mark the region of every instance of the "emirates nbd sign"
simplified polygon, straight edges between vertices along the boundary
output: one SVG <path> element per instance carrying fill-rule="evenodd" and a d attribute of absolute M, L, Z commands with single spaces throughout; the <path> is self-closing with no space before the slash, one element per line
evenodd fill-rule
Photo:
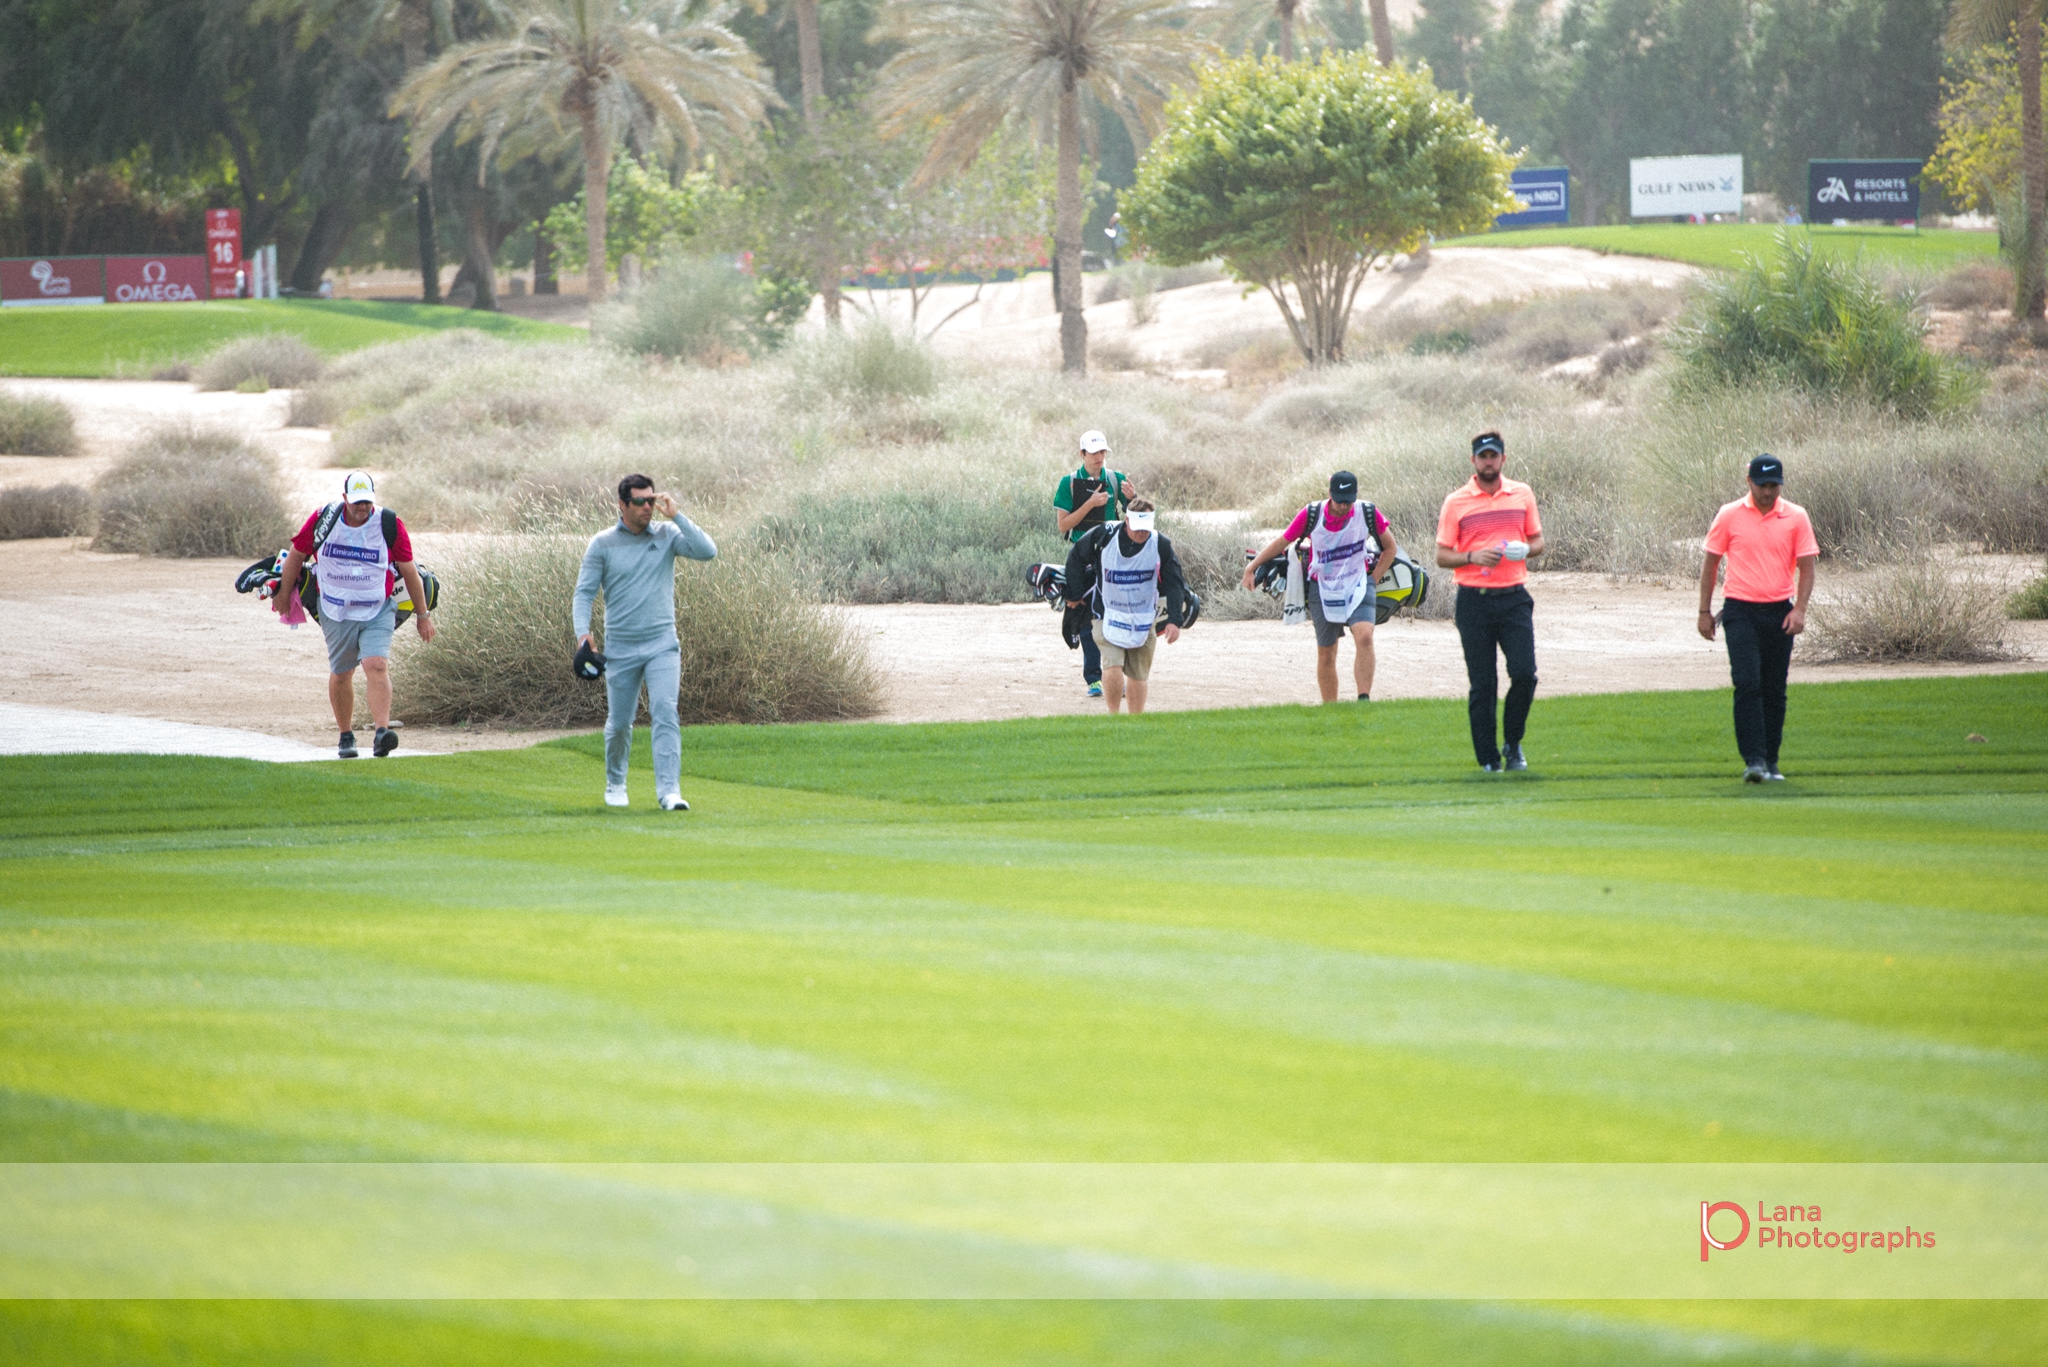
<path fill-rule="evenodd" d="M 1743 184 L 1743 158 L 1738 154 L 1639 158 L 1630 160 L 1631 210 L 1632 217 L 1662 217 L 1697 214 L 1740 214 L 1742 206 Z"/>

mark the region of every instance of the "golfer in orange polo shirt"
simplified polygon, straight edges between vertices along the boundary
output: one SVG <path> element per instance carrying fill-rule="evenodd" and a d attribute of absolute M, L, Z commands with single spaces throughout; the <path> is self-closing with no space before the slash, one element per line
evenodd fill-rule
<path fill-rule="evenodd" d="M 1733 719 L 1737 743 L 1745 763 L 1745 782 L 1783 781 L 1778 762 L 1787 704 L 1787 681 L 1795 637 L 1805 629 L 1806 608 L 1814 586 L 1818 547 L 1807 511 L 1782 497 L 1783 469 L 1779 459 L 1767 453 L 1756 456 L 1748 466 L 1749 495 L 1720 508 L 1707 533 L 1700 583 L 1699 633 L 1711 642 L 1718 621 L 1724 627 L 1734 689 Z M 1725 557 L 1728 564 L 1722 611 L 1718 620 L 1711 608 L 1718 570 Z"/>
<path fill-rule="evenodd" d="M 1521 746 L 1537 683 L 1533 633 L 1533 602 L 1525 586 L 1527 559 L 1542 553 L 1544 542 L 1535 500 L 1528 485 L 1502 477 L 1506 448 L 1499 432 L 1485 432 L 1472 441 L 1473 478 L 1446 498 L 1438 522 L 1436 563 L 1454 571 L 1458 587 L 1454 612 L 1468 671 L 1468 709 L 1474 753 L 1482 769 L 1489 773 L 1527 769 Z M 1498 685 L 1496 650 L 1505 660 L 1510 681 L 1497 738 L 1495 708 Z"/>

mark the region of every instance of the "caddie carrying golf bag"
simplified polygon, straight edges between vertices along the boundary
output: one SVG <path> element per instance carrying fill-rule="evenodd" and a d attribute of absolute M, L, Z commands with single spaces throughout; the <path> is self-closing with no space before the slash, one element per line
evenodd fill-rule
<path fill-rule="evenodd" d="M 318 621 L 319 589 L 317 579 L 318 547 L 323 546 L 340 514 L 342 504 L 336 503 L 324 507 L 314 530 L 315 554 L 302 565 L 298 595 L 307 616 Z M 261 600 L 274 599 L 281 585 L 283 570 L 292 547 L 288 546 L 271 556 L 253 562 L 237 575 L 235 586 L 237 593 L 256 593 Z M 440 584 L 435 573 L 423 565 L 416 565 L 429 611 L 437 610 Z M 396 624 L 402 625 L 414 612 L 409 588 L 400 576 L 396 591 Z M 386 545 L 396 544 L 397 514 L 388 508 L 381 510 Z"/>

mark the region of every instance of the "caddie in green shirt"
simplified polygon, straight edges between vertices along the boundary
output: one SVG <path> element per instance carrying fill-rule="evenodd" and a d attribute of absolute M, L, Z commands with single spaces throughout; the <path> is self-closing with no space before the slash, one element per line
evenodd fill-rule
<path fill-rule="evenodd" d="M 1105 436 L 1100 430 L 1089 430 L 1080 437 L 1081 465 L 1070 475 L 1061 478 L 1053 500 L 1058 530 L 1071 542 L 1079 542 L 1093 527 L 1120 520 L 1132 495 L 1124 472 L 1104 469 L 1109 447 Z M 1102 697 L 1102 663 L 1099 649 L 1089 633 L 1082 633 L 1081 642 L 1087 696 L 1094 698 Z M 1083 497 L 1076 499 L 1075 481 L 1083 481 Z"/>

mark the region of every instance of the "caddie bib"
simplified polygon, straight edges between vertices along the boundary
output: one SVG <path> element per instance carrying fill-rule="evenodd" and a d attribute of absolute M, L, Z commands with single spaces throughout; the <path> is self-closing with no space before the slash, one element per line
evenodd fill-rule
<path fill-rule="evenodd" d="M 1370 505 L 1354 504 L 1347 522 L 1333 533 L 1325 528 L 1325 508 L 1318 508 L 1309 533 L 1324 619 L 1331 624 L 1345 624 L 1370 590 L 1372 559 L 1367 552 L 1370 532 L 1363 510 Z"/>
<path fill-rule="evenodd" d="M 350 527 L 344 518 L 337 519 L 326 541 L 318 548 L 317 560 L 322 616 L 342 620 L 363 621 L 375 618 L 382 610 L 389 594 L 390 551 L 383 534 L 382 518 L 375 509 L 362 526 Z"/>
<path fill-rule="evenodd" d="M 1160 559 L 1158 536 L 1150 536 L 1134 555 L 1126 558 L 1121 552 L 1121 526 L 1110 525 L 1101 558 L 1100 596 L 1104 639 L 1125 650 L 1144 646 L 1153 629 L 1157 608 Z"/>

